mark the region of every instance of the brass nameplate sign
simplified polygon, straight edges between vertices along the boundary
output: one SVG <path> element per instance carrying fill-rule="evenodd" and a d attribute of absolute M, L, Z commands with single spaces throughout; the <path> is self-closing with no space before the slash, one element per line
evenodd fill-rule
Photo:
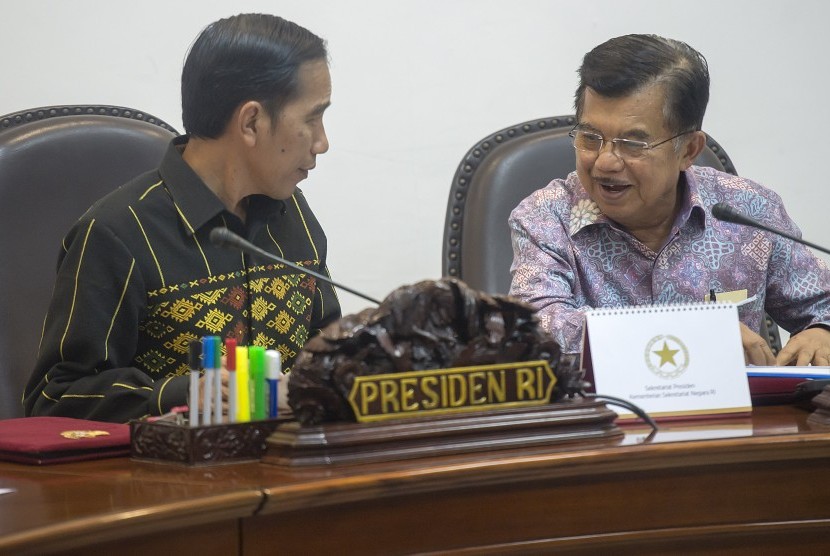
<path fill-rule="evenodd" d="M 366 422 L 476 411 L 499 408 L 536 406 L 548 403 L 557 379 L 546 361 L 526 362 L 406 372 L 402 373 L 356 377 L 348 398 L 358 422 Z"/>

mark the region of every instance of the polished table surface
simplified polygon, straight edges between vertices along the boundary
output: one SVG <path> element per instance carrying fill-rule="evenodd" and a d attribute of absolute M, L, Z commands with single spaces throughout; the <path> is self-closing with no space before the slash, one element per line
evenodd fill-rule
<path fill-rule="evenodd" d="M 39 467 L 0 462 L 0 489 L 13 489 L 0 497 L 0 554 L 84 553 L 115 550 L 120 554 L 145 554 L 162 548 L 167 552 L 214 554 L 303 554 L 330 553 L 391 554 L 448 552 L 535 554 L 545 552 L 589 554 L 609 550 L 617 554 L 697 552 L 734 554 L 804 552 L 826 546 L 830 528 L 830 431 L 812 430 L 806 423 L 808 411 L 788 406 L 757 407 L 750 416 L 664 424 L 653 438 L 644 427 L 625 425 L 623 438 L 602 443 L 562 445 L 371 464 L 294 469 L 257 463 L 191 468 L 117 458 Z"/>

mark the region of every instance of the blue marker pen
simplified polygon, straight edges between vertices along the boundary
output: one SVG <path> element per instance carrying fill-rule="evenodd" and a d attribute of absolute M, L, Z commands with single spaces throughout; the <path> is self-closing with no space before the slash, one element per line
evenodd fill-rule
<path fill-rule="evenodd" d="M 202 338 L 203 350 L 203 365 L 205 372 L 204 388 L 203 393 L 202 424 L 207 425 L 211 424 L 212 416 L 213 387 L 215 380 L 214 376 L 217 372 L 214 359 L 216 353 L 215 344 L 218 338 L 214 336 L 206 336 Z"/>
<path fill-rule="evenodd" d="M 265 352 L 267 373 L 266 374 L 269 387 L 269 410 L 268 414 L 269 418 L 276 418 L 278 415 L 278 394 L 279 382 L 282 378 L 281 359 L 281 355 L 279 351 L 273 350 L 268 350 Z"/>
<path fill-rule="evenodd" d="M 221 361 L 221 352 L 222 344 L 221 339 L 217 335 L 214 345 L 214 366 L 215 370 L 214 375 L 214 390 L 213 419 L 213 424 L 221 424 L 223 421 L 222 384 Z"/>
<path fill-rule="evenodd" d="M 190 341 L 188 347 L 188 364 L 190 376 L 189 377 L 189 426 L 194 427 L 199 425 L 199 386 L 202 350 L 202 344 L 198 341 Z"/>

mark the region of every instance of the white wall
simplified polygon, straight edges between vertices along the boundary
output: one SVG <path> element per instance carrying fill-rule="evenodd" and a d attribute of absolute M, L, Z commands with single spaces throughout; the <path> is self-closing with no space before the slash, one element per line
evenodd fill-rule
<path fill-rule="evenodd" d="M 185 52 L 202 27 L 215 19 L 244 11 L 274 12 L 305 26 L 329 41 L 334 103 L 326 118 L 331 147 L 303 187 L 329 237 L 330 266 L 336 278 L 379 298 L 401 284 L 440 276 L 442 231 L 449 186 L 457 164 L 470 145 L 497 129 L 539 117 L 571 113 L 577 68 L 584 53 L 610 37 L 633 32 L 655 33 L 687 41 L 707 56 L 714 85 L 704 128 L 726 147 L 739 172 L 779 191 L 808 240 L 830 245 L 830 226 L 827 219 L 830 180 L 820 161 L 830 159 L 830 104 L 827 100 L 830 4 L 823 0 L 773 2 L 765 0 L 629 1 L 601 0 L 354 0 L 236 1 L 146 0 L 139 2 L 80 0 L 5 0 L 0 5 L 0 114 L 40 106 L 75 103 L 120 105 L 141 108 L 180 129 L 179 76 Z M 366 303 L 346 293 L 340 295 L 346 313 L 361 309 Z"/>

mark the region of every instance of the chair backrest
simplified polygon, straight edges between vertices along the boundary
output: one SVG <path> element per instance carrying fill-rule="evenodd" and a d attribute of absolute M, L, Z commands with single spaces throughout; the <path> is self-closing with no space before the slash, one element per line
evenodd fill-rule
<path fill-rule="evenodd" d="M 508 223 L 509 214 L 523 199 L 555 178 L 564 178 L 575 169 L 575 152 L 568 134 L 576 122 L 575 115 L 567 115 L 525 122 L 503 129 L 481 140 L 468 151 L 455 173 L 451 187 L 445 222 L 442 265 L 443 274 L 461 279 L 473 288 L 493 293 L 508 293 L 511 279 L 509 271 L 513 256 Z M 706 166 L 737 175 L 734 165 L 722 147 L 708 135 L 706 146 L 695 161 L 696 165 Z M 765 319 L 761 332 L 776 354 L 781 345 L 778 327 L 769 319 Z"/>
<path fill-rule="evenodd" d="M 480 141 L 468 151 L 457 170 L 452 182 L 445 223 L 442 266 L 443 275 L 460 278 L 473 288 L 493 293 L 508 293 L 511 279 L 509 270 L 513 256 L 508 224 L 509 214 L 523 199 L 555 178 L 564 178 L 575 169 L 575 152 L 568 134 L 575 124 L 575 116 L 568 115 L 527 122 L 501 130 Z M 712 167 L 737 175 L 732 162 L 717 142 L 707 136 L 707 146 L 694 163 Z"/>
<path fill-rule="evenodd" d="M 177 133 L 172 127 L 155 117 L 134 109 L 111 106 L 55 106 L 24 111 L 0 117 L 0 280 L 3 294 L 0 298 L 0 418 L 22 416 L 21 395 L 34 365 L 44 319 L 53 288 L 58 254 L 64 234 L 94 201 L 136 176 L 157 167 L 169 142 Z"/>

